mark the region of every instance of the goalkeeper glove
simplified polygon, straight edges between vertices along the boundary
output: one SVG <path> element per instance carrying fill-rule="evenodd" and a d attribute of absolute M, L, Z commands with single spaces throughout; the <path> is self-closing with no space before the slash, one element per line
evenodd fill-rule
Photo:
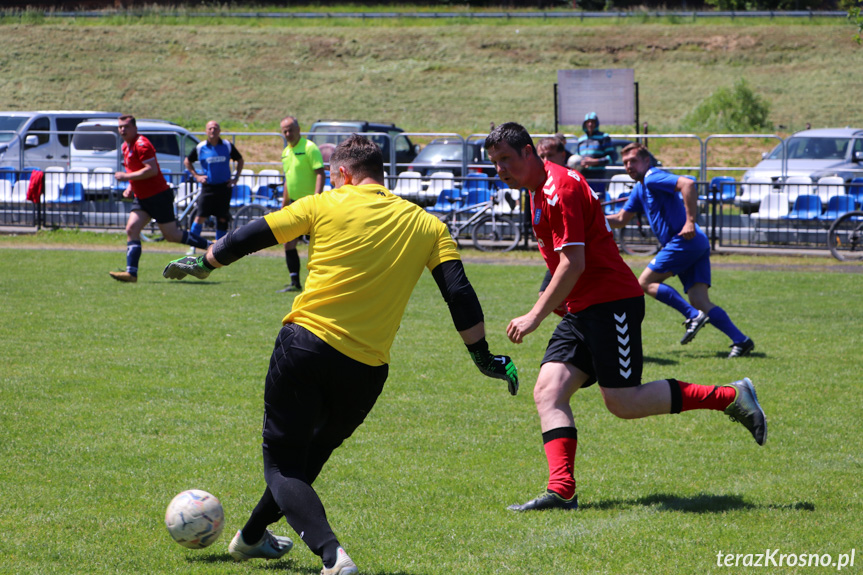
<path fill-rule="evenodd" d="M 509 356 L 494 355 L 489 352 L 488 345 L 484 338 L 477 342 L 466 346 L 471 357 L 476 365 L 483 374 L 489 377 L 501 379 L 507 382 L 508 388 L 511 395 L 516 395 L 519 387 L 517 368 Z"/>
<path fill-rule="evenodd" d="M 191 275 L 201 280 L 206 279 L 214 268 L 206 260 L 204 254 L 196 257 L 192 256 L 187 256 L 170 262 L 163 271 L 163 277 L 170 279 L 182 279 L 187 275 Z"/>

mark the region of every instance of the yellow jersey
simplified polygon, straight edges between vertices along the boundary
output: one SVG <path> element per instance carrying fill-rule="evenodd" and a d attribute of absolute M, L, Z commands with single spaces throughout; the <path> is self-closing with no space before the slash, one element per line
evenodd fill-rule
<path fill-rule="evenodd" d="M 284 243 L 302 235 L 309 235 L 308 275 L 304 291 L 294 299 L 292 310 L 282 322 L 301 325 L 343 354 L 365 364 L 374 366 L 389 363 L 389 352 L 411 294 L 424 268 L 433 269 L 443 262 L 461 259 L 447 228 L 438 218 L 378 185 L 349 185 L 317 195 L 306 196 L 279 211 L 264 216 L 278 242 Z"/>

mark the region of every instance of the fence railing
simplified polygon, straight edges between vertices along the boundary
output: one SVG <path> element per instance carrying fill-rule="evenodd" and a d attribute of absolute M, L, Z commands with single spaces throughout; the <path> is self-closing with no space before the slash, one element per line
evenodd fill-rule
<path fill-rule="evenodd" d="M 847 170 L 844 177 L 829 177 L 816 181 L 798 177 L 777 177 L 772 179 L 743 181 L 730 174 L 745 171 L 745 167 L 715 165 L 710 160 L 721 142 L 751 139 L 784 142 L 779 136 L 755 134 L 712 135 L 703 139 L 691 134 L 616 135 L 615 137 L 646 140 L 668 139 L 690 142 L 699 148 L 699 165 L 663 166 L 667 170 L 695 173 L 699 192 L 699 223 L 711 240 L 712 247 L 759 247 L 826 248 L 826 231 L 832 221 L 842 213 L 863 208 L 863 167 Z M 485 200 L 493 196 L 500 199 L 495 209 L 504 216 L 518 220 L 523 230 L 524 245 L 528 245 L 531 236 L 529 222 L 524 219 L 526 195 L 518 190 L 509 190 L 498 178 L 482 147 L 485 134 L 460 135 L 433 133 L 403 133 L 394 137 L 430 143 L 443 142 L 462 150 L 460 158 L 432 162 L 398 161 L 393 135 L 375 134 L 388 144 L 387 185 L 395 193 L 432 211 L 441 211 L 456 204 L 463 205 Z M 97 170 L 49 168 L 44 171 L 45 192 L 38 205 L 26 200 L 32 168 L 19 169 L 0 167 L 0 226 L 16 228 L 43 228 L 124 229 L 132 202 L 121 197 L 125 184 L 119 184 L 107 167 Z M 282 186 L 284 180 L 275 162 L 255 164 L 260 170 L 244 169 L 240 184 L 250 199 L 265 186 Z M 595 183 L 595 189 L 602 189 L 606 200 L 623 198 L 633 184 L 619 166 L 617 174 Z M 166 178 L 176 190 L 191 191 L 197 184 L 184 172 L 162 170 Z M 259 137 L 281 138 L 281 134 L 225 134 L 228 139 Z M 239 196 L 233 204 L 237 209 L 249 201 Z"/>

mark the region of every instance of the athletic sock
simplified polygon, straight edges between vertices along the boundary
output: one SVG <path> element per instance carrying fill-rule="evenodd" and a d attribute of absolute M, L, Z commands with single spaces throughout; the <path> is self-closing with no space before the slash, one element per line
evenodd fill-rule
<path fill-rule="evenodd" d="M 215 238 L 217 241 L 226 235 L 228 231 L 227 227 L 224 228 L 224 229 L 217 227 L 215 234 Z"/>
<path fill-rule="evenodd" d="M 717 305 L 708 312 L 708 316 L 712 325 L 721 331 L 731 339 L 734 344 L 742 343 L 748 337 L 740 331 L 732 321 L 724 310 Z"/>
<path fill-rule="evenodd" d="M 192 234 L 190 231 L 184 230 L 182 233 L 182 238 L 180 243 L 203 249 L 207 249 L 208 245 L 208 241 L 204 239 L 197 235 Z"/>
<path fill-rule="evenodd" d="M 656 297 L 657 300 L 677 310 L 688 319 L 692 319 L 698 316 L 699 311 L 691 305 L 673 288 L 663 283 L 659 284 Z"/>
<path fill-rule="evenodd" d="M 131 241 L 127 241 L 126 268 L 127 272 L 133 276 L 137 277 L 139 261 L 142 251 L 141 240 L 133 240 Z"/>
<path fill-rule="evenodd" d="M 577 447 L 577 430 L 573 427 L 561 427 L 544 432 L 542 436 L 549 469 L 549 479 L 547 489 L 556 493 L 566 500 L 570 499 L 575 495 L 576 485 L 574 477 L 574 459 Z"/>
<path fill-rule="evenodd" d="M 736 396 L 736 388 L 729 386 L 718 386 L 700 385 L 683 382 L 673 379 L 667 379 L 671 392 L 671 413 L 679 413 L 690 410 L 705 409 L 724 411 L 734 400 Z"/>
<path fill-rule="evenodd" d="M 292 285 L 299 286 L 300 284 L 299 276 L 300 268 L 300 262 L 297 249 L 285 250 L 286 262 L 290 276 Z"/>
<path fill-rule="evenodd" d="M 189 230 L 190 233 L 196 236 L 200 236 L 203 229 L 203 223 L 193 222 Z"/>

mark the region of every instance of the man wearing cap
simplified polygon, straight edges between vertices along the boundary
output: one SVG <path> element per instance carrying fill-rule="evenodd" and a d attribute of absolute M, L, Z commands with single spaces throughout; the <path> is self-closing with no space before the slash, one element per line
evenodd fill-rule
<path fill-rule="evenodd" d="M 601 195 L 605 192 L 607 175 L 605 167 L 613 162 L 615 151 L 607 134 L 599 130 L 600 123 L 598 116 L 595 112 L 589 112 L 585 117 L 583 124 L 584 135 L 579 138 L 577 152 L 582 158 L 582 172 L 593 190 Z"/>

